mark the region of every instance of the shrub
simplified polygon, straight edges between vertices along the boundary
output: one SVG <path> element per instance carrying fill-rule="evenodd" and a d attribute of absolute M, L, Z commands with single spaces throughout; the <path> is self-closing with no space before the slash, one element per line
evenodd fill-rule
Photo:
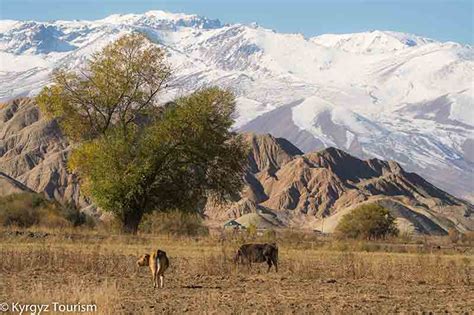
<path fill-rule="evenodd" d="M 71 206 L 65 208 L 56 202 L 49 201 L 42 195 L 34 193 L 19 193 L 10 195 L 4 197 L 0 197 L 0 226 L 14 226 L 26 228 L 36 225 L 47 227 L 64 227 L 81 225 L 87 221 L 87 216 Z"/>
<path fill-rule="evenodd" d="M 388 236 L 397 236 L 399 231 L 396 226 L 395 219 L 386 208 L 376 204 L 367 204 L 358 207 L 347 214 L 343 216 L 336 228 L 336 232 L 338 236 L 353 238 L 375 239 L 384 238 Z"/>
<path fill-rule="evenodd" d="M 164 234 L 176 236 L 204 236 L 209 234 L 208 228 L 204 226 L 202 218 L 196 213 L 191 213 L 177 210 L 173 210 L 168 212 L 153 212 L 144 216 L 139 228 L 142 232 L 154 234 Z"/>
<path fill-rule="evenodd" d="M 250 223 L 247 228 L 246 230 L 249 237 L 254 238 L 257 234 L 257 225 L 253 223 Z"/>
<path fill-rule="evenodd" d="M 96 222 L 95 221 L 92 216 L 88 215 L 85 213 L 80 211 L 75 207 L 71 204 L 68 204 L 68 205 L 64 207 L 64 217 L 70 222 L 71 222 L 74 227 L 81 226 L 94 227 Z"/>

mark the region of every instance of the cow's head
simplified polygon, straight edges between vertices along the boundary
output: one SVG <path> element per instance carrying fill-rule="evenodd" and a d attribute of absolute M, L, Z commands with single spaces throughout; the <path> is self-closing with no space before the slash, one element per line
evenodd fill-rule
<path fill-rule="evenodd" d="M 136 261 L 137 266 L 148 266 L 149 264 L 150 256 L 149 254 L 145 254 L 141 256 L 140 257 L 137 261 L 137 263 Z"/>

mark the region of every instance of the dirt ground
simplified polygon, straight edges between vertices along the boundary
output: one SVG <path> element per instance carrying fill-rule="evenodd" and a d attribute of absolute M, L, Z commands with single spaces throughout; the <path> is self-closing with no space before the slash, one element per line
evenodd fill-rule
<path fill-rule="evenodd" d="M 166 239 L 137 239 L 130 241 L 125 238 L 100 240 L 46 239 L 38 240 L 3 238 L 0 243 L 0 301 L 30 303 L 49 303 L 56 301 L 75 303 L 96 303 L 100 314 L 179 314 L 183 313 L 216 314 L 241 313 L 245 314 L 360 313 L 406 313 L 410 312 L 457 313 L 474 313 L 473 255 L 344 252 L 315 249 L 298 249 L 280 246 L 280 271 L 267 273 L 264 265 L 256 265 L 250 270 L 232 265 L 230 258 L 236 244 L 226 245 L 197 241 Z M 139 269 L 135 266 L 136 257 L 150 248 L 149 242 L 158 244 L 167 251 L 171 264 L 163 289 L 153 289 L 149 270 L 145 268 Z"/>

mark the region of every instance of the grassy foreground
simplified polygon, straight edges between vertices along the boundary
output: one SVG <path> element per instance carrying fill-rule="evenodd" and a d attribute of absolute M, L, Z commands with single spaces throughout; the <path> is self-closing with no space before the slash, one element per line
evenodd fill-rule
<path fill-rule="evenodd" d="M 471 247 L 456 248 L 443 245 L 444 240 L 439 241 L 442 247 L 415 244 L 350 242 L 335 241 L 327 238 L 305 237 L 283 234 L 277 238 L 280 256 L 280 271 L 267 273 L 264 265 L 254 265 L 252 269 L 234 266 L 231 259 L 235 250 L 243 240 L 239 237 L 220 237 L 184 238 L 144 235 L 139 236 L 109 235 L 88 231 L 39 231 L 31 233 L 22 231 L 0 230 L 0 302 L 40 303 L 45 304 L 56 302 L 75 304 L 96 304 L 98 314 L 206 313 L 211 314 L 240 313 L 250 314 L 283 313 L 366 313 L 434 312 L 474 313 L 474 261 Z M 169 256 L 171 265 L 166 275 L 164 289 L 153 289 L 149 269 L 137 269 L 135 262 L 139 255 L 157 248 L 165 250 Z"/>

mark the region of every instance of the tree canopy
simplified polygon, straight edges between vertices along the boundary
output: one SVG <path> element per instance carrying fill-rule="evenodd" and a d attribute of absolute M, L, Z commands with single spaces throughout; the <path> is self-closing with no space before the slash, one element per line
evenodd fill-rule
<path fill-rule="evenodd" d="M 124 231 L 135 233 L 144 214 L 155 210 L 160 211 L 177 208 L 183 211 L 198 211 L 203 207 L 208 195 L 226 196 L 240 190 L 243 182 L 243 173 L 246 163 L 247 149 L 241 137 L 231 131 L 236 100 L 230 91 L 214 87 L 202 89 L 163 105 L 158 105 L 155 98 L 169 77 L 170 71 L 164 60 L 164 52 L 150 45 L 142 35 L 128 35 L 107 47 L 92 58 L 87 67 L 81 74 L 64 70 L 56 72 L 53 86 L 44 89 L 38 97 L 38 102 L 45 113 L 59 120 L 61 128 L 75 143 L 69 162 L 69 168 L 79 176 L 82 190 L 102 209 L 113 213 L 122 221 Z"/>
<path fill-rule="evenodd" d="M 157 97 L 165 86 L 171 75 L 171 69 L 165 60 L 165 52 L 160 48 L 151 44 L 146 37 L 138 33 L 134 33 L 123 37 L 108 45 L 101 51 L 93 54 L 91 58 L 84 67 L 78 70 L 59 69 L 54 71 L 52 77 L 53 84 L 43 89 L 36 99 L 39 106 L 45 114 L 58 120 L 63 131 L 70 139 L 76 141 L 89 140 L 105 133 L 113 127 L 118 127 L 124 131 L 138 122 L 141 116 L 150 114 L 155 108 Z"/>

